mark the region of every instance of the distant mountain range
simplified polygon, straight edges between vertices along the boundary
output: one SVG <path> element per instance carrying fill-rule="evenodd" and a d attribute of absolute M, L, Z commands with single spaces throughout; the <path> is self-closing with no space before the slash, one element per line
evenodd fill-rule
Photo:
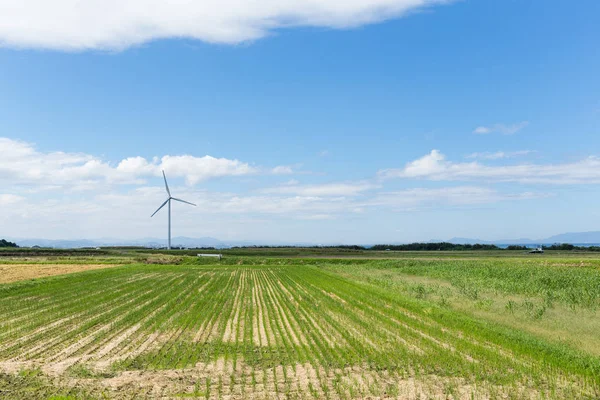
<path fill-rule="evenodd" d="M 100 239 L 62 240 L 19 238 L 6 237 L 5 239 L 12 241 L 23 247 L 39 246 L 43 247 L 66 248 L 96 247 L 109 246 L 128 246 L 161 247 L 166 246 L 166 240 L 157 238 L 125 239 L 104 238 Z M 532 240 L 527 238 L 498 240 L 490 241 L 478 239 L 456 237 L 445 241 L 456 244 L 485 244 L 508 245 L 514 244 L 525 245 L 552 244 L 556 243 L 585 244 L 600 244 L 600 231 L 580 232 L 560 234 L 543 239 Z M 172 239 L 172 246 L 193 247 L 204 247 L 227 248 L 237 246 L 267 245 L 276 246 L 306 246 L 325 245 L 320 243 L 245 241 L 223 241 L 211 237 L 193 238 L 180 236 Z M 338 245 L 341 243 L 328 243 L 326 245 Z M 429 242 L 441 242 L 445 240 L 433 240 Z M 385 243 L 388 244 L 403 244 L 398 242 Z"/>
<path fill-rule="evenodd" d="M 166 240 L 157 238 L 123 239 L 105 238 L 97 239 L 65 240 L 42 239 L 35 238 L 12 238 L 11 241 L 22 247 L 27 247 L 38 246 L 43 247 L 66 248 L 96 247 L 109 246 L 132 246 L 155 247 L 162 247 L 166 246 Z M 240 242 L 224 242 L 214 238 L 208 237 L 197 238 L 179 237 L 174 237 L 172 240 L 172 246 L 195 247 L 206 247 L 225 248 L 235 246 L 247 245 L 250 243 Z"/>
<path fill-rule="evenodd" d="M 565 243 L 576 244 L 600 244 L 600 231 L 593 231 L 591 232 L 579 232 L 565 233 L 542 239 L 536 239 L 534 240 L 526 238 L 514 239 L 509 239 L 489 241 L 479 239 L 463 238 L 458 237 L 448 240 L 448 242 L 456 244 L 473 244 L 477 243 L 482 244 L 503 244 L 507 245 L 516 244 L 524 245 L 545 244 Z"/>
<path fill-rule="evenodd" d="M 98 239 L 60 240 L 33 238 L 15 238 L 7 237 L 6 239 L 14 242 L 21 247 L 31 247 L 36 246 L 54 248 L 73 248 L 92 247 L 117 246 L 165 247 L 167 243 L 166 239 L 153 238 L 127 239 L 104 238 Z M 279 246 L 311 246 L 316 244 L 310 243 L 289 243 L 283 242 L 279 243 L 256 241 L 222 241 L 218 239 L 210 237 L 194 238 L 180 236 L 172 238 L 172 247 L 189 247 L 187 248 L 201 247 L 228 248 L 238 246 L 268 245 Z"/>

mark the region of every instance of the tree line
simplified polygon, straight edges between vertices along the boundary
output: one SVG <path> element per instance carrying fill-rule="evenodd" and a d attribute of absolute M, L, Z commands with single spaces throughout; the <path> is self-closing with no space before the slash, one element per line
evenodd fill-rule
<path fill-rule="evenodd" d="M 531 250 L 533 248 L 522 245 L 510 245 L 506 247 L 502 247 L 492 244 L 457 244 L 446 242 L 424 243 L 417 242 L 408 244 L 377 244 L 372 246 L 350 245 L 308 246 L 269 246 L 265 245 L 239 246 L 232 247 L 232 249 L 277 249 L 294 248 L 317 249 L 337 249 L 341 250 L 374 251 L 459 251 L 486 250 L 498 250 L 521 251 Z M 577 251 L 600 251 L 600 246 L 577 246 L 570 244 L 555 244 L 548 246 L 543 246 L 544 250 Z M 213 247 L 204 249 L 215 249 Z"/>
<path fill-rule="evenodd" d="M 546 250 L 555 250 L 570 251 L 574 250 L 581 251 L 591 251 L 596 252 L 600 251 L 600 246 L 577 246 L 572 244 L 564 243 L 562 244 L 554 244 L 550 246 L 544 246 L 545 251 Z"/>
<path fill-rule="evenodd" d="M 16 248 L 19 246 L 15 243 L 11 242 L 4 239 L 0 239 L 0 247 L 7 247 Z"/>
<path fill-rule="evenodd" d="M 491 244 L 456 244 L 445 242 L 441 242 L 437 243 L 417 243 L 394 245 L 385 244 L 375 245 L 369 248 L 371 250 L 379 250 L 408 251 L 452 251 L 475 250 L 500 250 L 498 246 Z"/>
<path fill-rule="evenodd" d="M 400 244 L 379 244 L 371 246 L 353 245 L 334 245 L 312 246 L 269 246 L 265 245 L 237 246 L 231 248 L 234 249 L 280 249 L 293 248 L 316 249 L 337 249 L 341 250 L 374 251 L 384 251 L 388 250 L 397 251 L 431 251 L 472 250 L 501 250 L 502 248 L 492 244 L 456 244 L 444 242 L 438 243 L 422 243 Z M 527 249 L 525 246 L 523 249 Z"/>

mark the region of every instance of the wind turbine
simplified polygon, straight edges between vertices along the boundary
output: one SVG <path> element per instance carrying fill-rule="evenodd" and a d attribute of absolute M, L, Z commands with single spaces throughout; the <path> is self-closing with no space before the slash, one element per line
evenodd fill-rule
<path fill-rule="evenodd" d="M 168 203 L 168 249 L 171 249 L 171 200 L 173 200 L 188 204 L 196 207 L 196 204 L 172 197 L 169 189 L 164 170 L 162 172 L 164 180 L 167 193 L 169 197 L 151 216 L 152 217 L 161 209 Z"/>

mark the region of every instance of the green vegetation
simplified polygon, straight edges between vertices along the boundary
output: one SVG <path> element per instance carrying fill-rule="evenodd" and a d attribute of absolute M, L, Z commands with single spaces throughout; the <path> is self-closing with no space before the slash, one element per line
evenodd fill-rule
<path fill-rule="evenodd" d="M 590 251 L 599 252 L 600 250 L 600 246 L 578 246 L 571 244 L 564 243 L 562 244 L 554 244 L 550 246 L 543 247 L 547 250 L 573 251 L 575 250 L 578 251 Z"/>
<path fill-rule="evenodd" d="M 16 243 L 11 242 L 4 239 L 0 239 L 0 247 L 7 247 L 16 248 L 18 247 Z"/>
<path fill-rule="evenodd" d="M 341 251 L 474 251 L 493 250 L 522 251 L 531 250 L 531 248 L 523 245 L 510 245 L 503 248 L 493 244 L 458 244 L 446 242 L 429 242 L 425 243 L 419 242 L 407 244 L 378 244 L 371 246 L 348 245 L 330 246 L 297 247 L 281 246 L 257 246 L 233 247 L 232 250 L 248 249 L 261 251 L 297 249 L 301 251 L 305 254 L 307 250 L 322 250 L 330 252 Z M 549 246 L 544 246 L 544 250 L 559 251 L 600 251 L 600 247 L 596 246 L 577 246 L 570 244 L 554 244 Z M 212 247 L 204 248 L 206 250 L 218 250 Z"/>
<path fill-rule="evenodd" d="M 370 249 L 375 251 L 380 250 L 409 251 L 448 251 L 483 250 L 499 250 L 500 248 L 492 244 L 456 244 L 444 242 L 440 242 L 438 243 L 418 243 L 395 245 L 387 245 L 385 244 L 372 246 Z"/>
<path fill-rule="evenodd" d="M 508 250 L 531 250 L 528 247 L 520 245 L 510 245 L 505 248 Z"/>
<path fill-rule="evenodd" d="M 521 259 L 480 259 L 475 260 L 398 260 L 372 261 L 367 264 L 355 263 L 351 265 L 331 264 L 323 265 L 322 268 L 350 278 L 388 289 L 403 296 L 425 300 L 478 318 L 500 323 L 521 330 L 595 354 L 600 356 L 600 319 L 597 315 L 600 304 L 600 260 L 586 259 L 579 260 L 547 258 L 525 260 Z"/>
<path fill-rule="evenodd" d="M 377 270 L 385 270 L 402 275 L 408 275 L 428 277 L 451 283 L 455 287 L 473 291 L 488 289 L 496 293 L 525 295 L 546 298 L 550 301 L 561 302 L 573 307 L 583 307 L 596 310 L 600 305 L 600 262 L 596 260 L 577 261 L 567 260 L 538 260 L 516 261 L 509 259 L 477 259 L 441 262 L 437 260 L 411 260 L 373 261 L 366 264 L 354 263 L 350 265 L 338 264 L 336 270 L 340 272 L 361 271 L 367 280 Z"/>
<path fill-rule="evenodd" d="M 554 255 L 506 257 L 502 251 L 464 253 L 463 258 L 432 253 L 402 253 L 404 258 L 386 259 L 344 258 L 339 248 L 328 258 L 320 258 L 309 252 L 310 258 L 285 258 L 277 253 L 288 249 L 253 250 L 253 257 L 227 255 L 221 261 L 185 256 L 186 252 L 147 252 L 137 249 L 111 249 L 97 255 L 94 263 L 121 259 L 130 263 L 123 266 L 0 285 L 0 398 L 35 398 L 349 398 L 597 398 L 600 394 L 600 320 L 596 314 L 600 303 L 600 259 L 564 257 Z M 50 262 L 91 262 L 92 254 L 60 255 Z M 49 254 L 45 253 L 35 262 L 48 262 Z M 16 264 L 15 255 L 4 260 Z"/>

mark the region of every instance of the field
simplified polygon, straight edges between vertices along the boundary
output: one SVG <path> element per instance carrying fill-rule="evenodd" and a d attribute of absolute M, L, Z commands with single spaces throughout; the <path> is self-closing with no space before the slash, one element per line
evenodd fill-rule
<path fill-rule="evenodd" d="M 195 398 L 320 398 L 343 399 L 366 398 L 436 399 L 531 398 L 599 398 L 600 392 L 600 259 L 592 255 L 559 253 L 534 256 L 505 252 L 433 253 L 378 253 L 373 260 L 363 253 L 302 251 L 300 250 L 231 250 L 222 260 L 198 259 L 184 252 L 148 253 L 134 250 L 89 252 L 0 252 L 0 268 L 11 268 L 14 283 L 0 283 L 0 398 L 14 399 Z M 45 278 L 44 267 L 49 265 L 63 274 Z"/>

